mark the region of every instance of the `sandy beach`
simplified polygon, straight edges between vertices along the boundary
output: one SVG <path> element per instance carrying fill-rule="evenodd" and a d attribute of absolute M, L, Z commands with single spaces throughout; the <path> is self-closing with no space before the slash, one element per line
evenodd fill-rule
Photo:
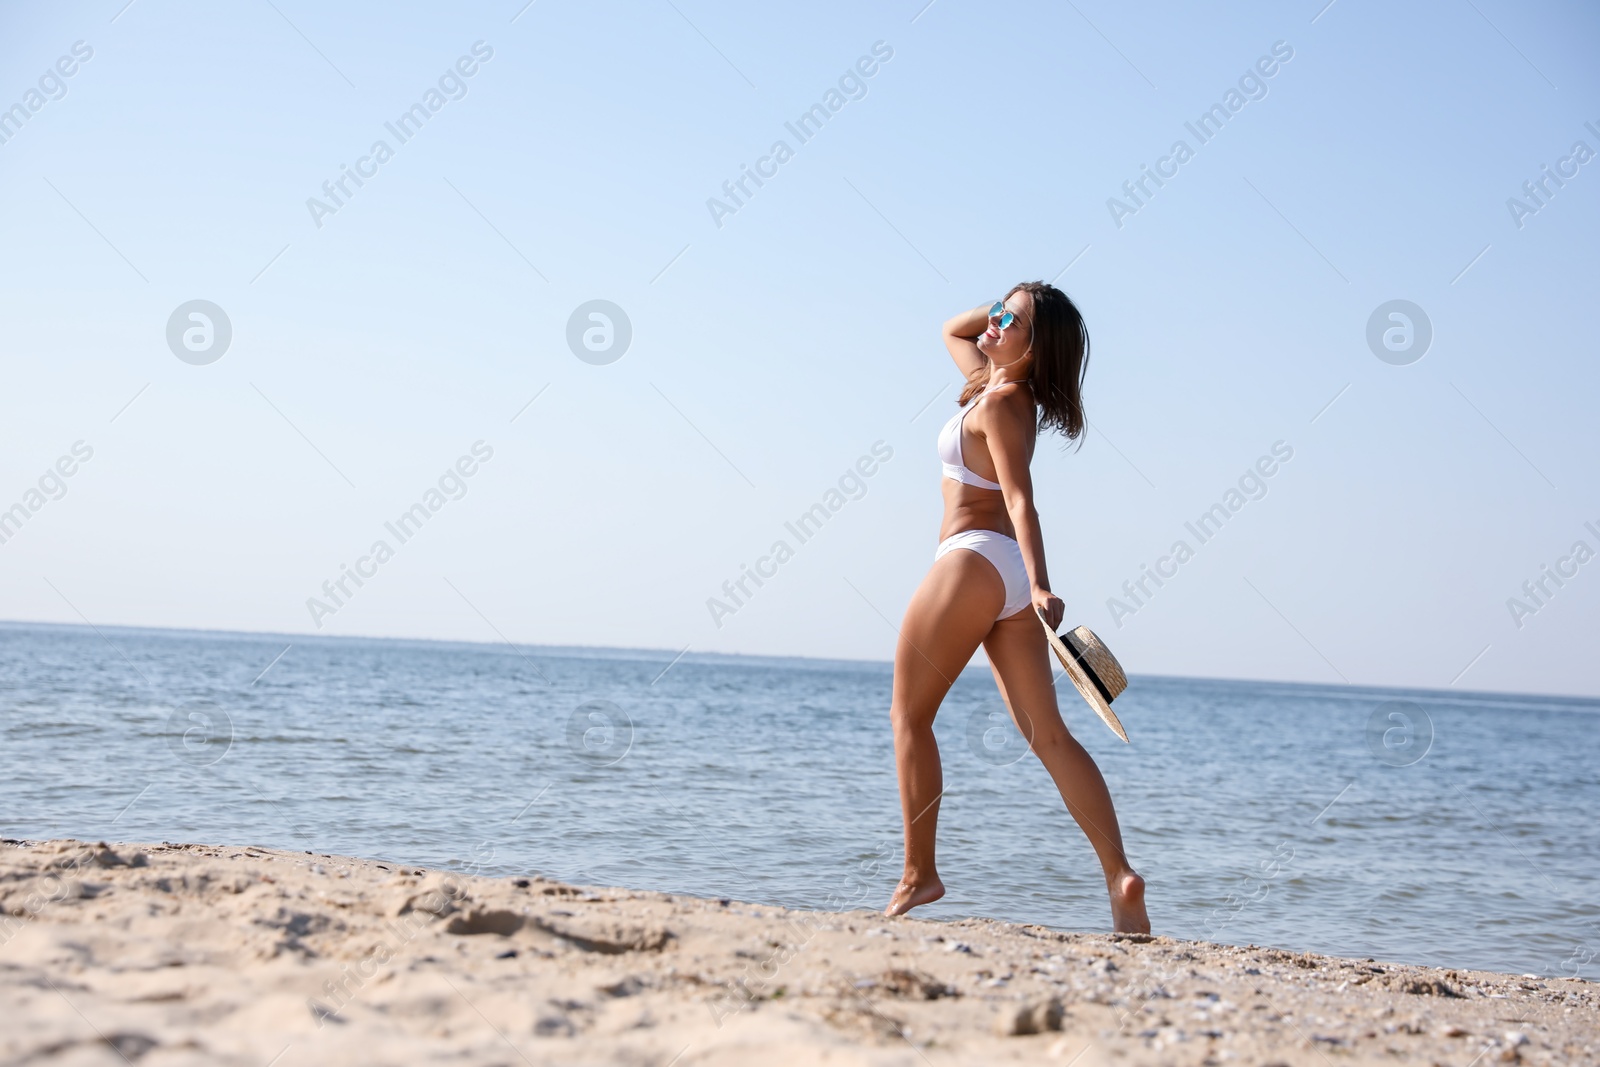
<path fill-rule="evenodd" d="M 250 847 L 6 840 L 0 854 L 0 1060 L 7 1064 L 236 1064 L 257 1067 L 331 1063 L 622 1064 L 644 1067 L 751 1064 L 1392 1064 L 1591 1063 L 1600 1058 L 1600 999 L 1587 981 L 1452 970 L 1152 937 L 1070 933 L 984 920 L 886 919 L 872 911 L 816 912 L 649 892 L 572 886 L 535 877 L 491 878 L 336 856 Z"/>

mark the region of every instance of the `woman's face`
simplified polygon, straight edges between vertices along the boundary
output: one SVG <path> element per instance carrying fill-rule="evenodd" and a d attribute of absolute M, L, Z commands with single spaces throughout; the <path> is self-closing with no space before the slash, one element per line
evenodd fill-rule
<path fill-rule="evenodd" d="M 994 366 L 1007 366 L 1022 360 L 1029 351 L 1032 340 L 1033 309 L 1031 295 L 1025 291 L 1017 291 L 1004 301 L 1004 307 L 1015 315 L 1014 321 L 1002 331 L 999 326 L 999 316 L 991 317 L 986 330 L 977 340 L 977 345 Z"/>

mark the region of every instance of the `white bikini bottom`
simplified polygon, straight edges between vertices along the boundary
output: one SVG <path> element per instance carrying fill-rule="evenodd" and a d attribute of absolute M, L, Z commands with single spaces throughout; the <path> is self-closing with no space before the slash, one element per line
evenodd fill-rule
<path fill-rule="evenodd" d="M 1005 601 L 997 619 L 1005 618 L 1017 613 L 1031 604 L 1030 583 L 1018 541 L 997 532 L 986 530 L 970 530 L 954 534 L 940 543 L 936 551 L 935 560 L 954 549 L 967 549 L 984 557 L 995 567 L 1003 581 L 1005 592 Z"/>

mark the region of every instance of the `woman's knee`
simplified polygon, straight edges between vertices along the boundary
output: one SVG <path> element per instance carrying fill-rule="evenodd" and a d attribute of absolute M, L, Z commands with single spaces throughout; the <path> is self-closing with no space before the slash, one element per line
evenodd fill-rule
<path fill-rule="evenodd" d="M 890 716 L 892 727 L 896 732 L 909 731 L 931 730 L 933 721 L 937 711 L 937 706 L 930 708 L 919 707 L 915 702 L 905 701 L 892 701 L 890 709 Z"/>
<path fill-rule="evenodd" d="M 1056 723 L 1040 726 L 1030 742 L 1030 748 L 1042 759 L 1059 753 L 1070 752 L 1077 747 L 1077 743 L 1065 725 L 1059 719 Z"/>

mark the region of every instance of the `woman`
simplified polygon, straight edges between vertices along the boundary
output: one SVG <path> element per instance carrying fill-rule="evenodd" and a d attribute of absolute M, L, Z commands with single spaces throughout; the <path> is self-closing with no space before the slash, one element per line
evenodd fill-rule
<path fill-rule="evenodd" d="M 1054 631 L 1061 622 L 1065 604 L 1051 592 L 1029 470 L 1039 426 L 1079 439 L 1085 428 L 1081 391 L 1090 345 L 1081 313 L 1063 292 L 1040 281 L 1017 284 L 1001 302 L 956 316 L 943 325 L 943 340 L 966 380 L 958 411 L 938 436 L 945 506 L 938 550 L 932 567 L 910 601 L 896 651 L 891 712 L 905 832 L 905 871 L 884 913 L 895 916 L 944 896 L 935 865 L 935 838 L 943 775 L 932 723 L 943 697 L 981 643 L 1003 698 L 1022 733 L 1053 779 L 1070 813 L 1090 840 L 1104 869 L 1115 930 L 1148 933 L 1143 880 L 1128 864 L 1109 791 L 1093 759 L 1069 733 L 1058 711 L 1042 617 Z"/>

